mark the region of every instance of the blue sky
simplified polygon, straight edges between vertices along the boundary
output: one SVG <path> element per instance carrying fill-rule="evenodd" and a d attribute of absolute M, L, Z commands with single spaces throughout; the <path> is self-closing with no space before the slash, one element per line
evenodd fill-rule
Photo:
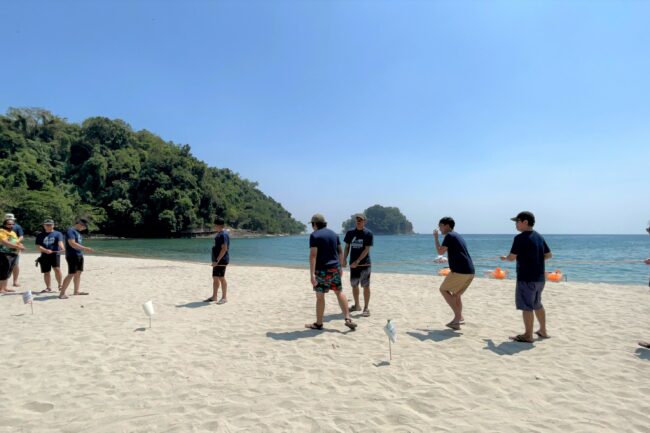
<path fill-rule="evenodd" d="M 349 215 L 375 204 L 399 207 L 419 232 L 430 232 L 441 216 L 453 215 L 460 233 L 514 233 L 509 217 L 524 209 L 535 212 L 541 233 L 641 233 L 650 218 L 650 52 L 650 2 L 638 1 L 246 1 L 25 1 L 0 4 L 0 37 L 3 42 L 3 66 L 0 70 L 0 112 L 10 107 L 40 106 L 75 123 L 96 115 L 126 120 L 135 130 L 148 129 L 167 140 L 190 145 L 195 156 L 212 166 L 229 168 L 254 181 L 302 222 L 320 211 L 336 230 Z"/>

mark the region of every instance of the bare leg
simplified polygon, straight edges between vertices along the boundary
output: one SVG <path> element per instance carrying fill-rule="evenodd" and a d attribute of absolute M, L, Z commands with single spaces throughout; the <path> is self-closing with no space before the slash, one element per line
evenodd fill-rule
<path fill-rule="evenodd" d="M 368 286 L 366 287 L 364 287 L 364 310 L 368 310 L 369 303 L 370 299 L 370 287 Z"/>
<path fill-rule="evenodd" d="M 220 281 L 219 277 L 215 277 L 217 276 L 213 277 L 213 290 L 212 301 L 217 301 L 218 297 L 218 291 L 220 287 Z"/>
<path fill-rule="evenodd" d="M 15 287 L 19 287 L 20 285 L 18 281 L 18 279 L 20 271 L 19 264 L 16 264 L 13 269 L 12 276 L 13 274 L 13 286 Z"/>
<path fill-rule="evenodd" d="M 224 304 L 227 300 L 227 282 L 225 277 L 218 277 L 221 284 L 222 292 L 222 297 L 220 301 L 223 301 Z M 216 293 L 214 299 L 216 300 Z"/>
<path fill-rule="evenodd" d="M 452 310 L 454 314 L 454 318 L 452 322 L 460 322 L 462 315 L 462 310 L 459 309 L 459 304 L 456 296 L 452 294 L 445 290 L 440 289 L 440 292 L 445 300 Z M 462 309 L 462 304 L 461 302 L 460 307 Z"/>
<path fill-rule="evenodd" d="M 74 275 L 73 281 L 74 283 L 74 293 L 72 294 L 76 295 L 80 294 L 80 286 L 81 272 L 76 272 Z"/>
<path fill-rule="evenodd" d="M 62 273 L 60 269 L 61 268 L 54 268 L 55 277 L 58 285 L 58 286 L 59 291 L 62 285 Z"/>
<path fill-rule="evenodd" d="M 43 274 L 44 282 L 46 286 L 46 289 L 51 289 L 51 276 L 50 272 L 48 272 Z"/>
<path fill-rule="evenodd" d="M 325 308 L 325 294 L 323 293 L 318 293 L 317 291 L 316 296 L 316 324 L 321 325 L 323 324 L 323 319 Z M 347 299 L 345 299 L 346 303 L 346 308 L 347 306 Z"/>
<path fill-rule="evenodd" d="M 360 294 L 359 285 L 357 284 L 352 287 L 353 296 L 354 300 L 354 307 L 357 307 L 357 309 L 360 305 L 360 299 L 359 301 Z"/>
<path fill-rule="evenodd" d="M 539 329 L 537 332 L 537 334 L 544 338 L 548 338 L 548 332 L 547 334 L 546 326 L 545 311 L 543 307 L 539 309 L 534 311 L 535 315 L 536 316 L 539 323 Z"/>
<path fill-rule="evenodd" d="M 7 286 L 8 280 L 0 280 L 0 292 L 6 292 L 7 290 Z"/>
<path fill-rule="evenodd" d="M 339 305 L 343 314 L 346 319 L 350 319 L 350 315 L 349 311 L 347 297 L 341 292 L 343 291 L 337 291 L 336 294 Z"/>
<path fill-rule="evenodd" d="M 535 315 L 533 311 L 527 311 L 523 310 L 522 313 L 525 328 L 525 332 L 523 335 L 526 340 L 531 341 L 533 340 L 533 333 L 534 319 Z"/>
<path fill-rule="evenodd" d="M 70 283 L 73 279 L 76 274 L 77 273 L 68 273 L 63 281 L 60 291 L 60 292 L 59 298 L 66 299 L 65 292 Z"/>

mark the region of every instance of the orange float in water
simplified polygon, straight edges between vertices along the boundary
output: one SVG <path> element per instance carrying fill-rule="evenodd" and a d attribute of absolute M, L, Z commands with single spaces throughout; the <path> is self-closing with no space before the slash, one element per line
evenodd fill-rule
<path fill-rule="evenodd" d="M 494 271 L 490 273 L 490 275 L 492 278 L 499 279 L 504 279 L 507 277 L 508 271 L 504 270 L 503 270 L 499 267 L 497 267 Z"/>
<path fill-rule="evenodd" d="M 558 269 L 554 270 L 556 271 L 547 274 L 547 280 L 550 281 L 555 282 L 559 282 L 562 280 L 563 276 L 560 270 Z"/>
<path fill-rule="evenodd" d="M 450 272 L 450 268 L 443 268 L 438 271 L 438 275 L 443 276 L 447 276 Z"/>

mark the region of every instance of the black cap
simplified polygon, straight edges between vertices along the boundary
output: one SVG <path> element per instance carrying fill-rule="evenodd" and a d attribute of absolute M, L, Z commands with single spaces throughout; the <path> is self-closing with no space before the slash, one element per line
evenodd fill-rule
<path fill-rule="evenodd" d="M 524 220 L 528 221 L 528 225 L 532 227 L 535 223 L 535 217 L 533 213 L 528 211 L 523 211 L 519 213 L 518 213 L 516 217 L 511 218 L 512 221 L 524 221 Z"/>

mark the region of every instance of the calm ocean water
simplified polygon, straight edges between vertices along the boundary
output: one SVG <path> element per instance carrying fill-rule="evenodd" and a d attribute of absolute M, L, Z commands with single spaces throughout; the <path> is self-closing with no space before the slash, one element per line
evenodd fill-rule
<path fill-rule="evenodd" d="M 567 277 L 568 281 L 597 282 L 648 285 L 650 267 L 641 261 L 650 256 L 650 235 L 544 235 L 554 256 L 547 264 L 548 272 L 559 268 Z M 375 245 L 371 251 L 374 272 L 405 273 L 435 275 L 443 265 L 434 264 L 433 260 L 436 256 L 432 235 L 393 236 L 375 236 Z M 209 263 L 212 239 L 158 239 L 102 240 L 89 239 L 84 243 L 97 249 L 99 254 L 174 259 Z M 231 263 L 308 268 L 308 235 L 296 236 L 237 239 L 231 239 Z M 510 270 L 513 279 L 515 268 L 514 263 L 501 262 L 498 256 L 508 254 L 514 235 L 464 235 L 478 275 L 491 270 L 498 266 Z"/>

